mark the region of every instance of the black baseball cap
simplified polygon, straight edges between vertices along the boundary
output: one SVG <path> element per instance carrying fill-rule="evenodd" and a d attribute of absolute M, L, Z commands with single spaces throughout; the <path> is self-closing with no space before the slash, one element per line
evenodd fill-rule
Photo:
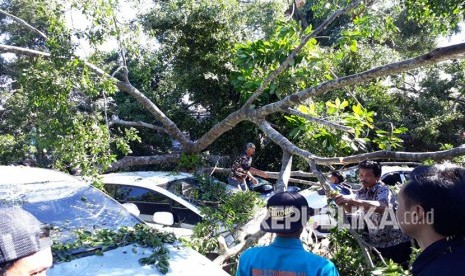
<path fill-rule="evenodd" d="M 298 231 L 307 224 L 310 215 L 308 202 L 299 192 L 281 192 L 272 196 L 267 203 L 267 216 L 262 222 L 260 228 L 262 231 L 281 234 L 294 233 Z"/>

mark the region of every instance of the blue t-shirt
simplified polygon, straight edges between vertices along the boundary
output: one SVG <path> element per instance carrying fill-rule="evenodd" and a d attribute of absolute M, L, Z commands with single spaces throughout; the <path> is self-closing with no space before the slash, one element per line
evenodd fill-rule
<path fill-rule="evenodd" d="M 320 276 L 324 275 L 335 276 L 339 275 L 337 270 L 332 262 L 305 250 L 300 239 L 294 238 L 276 237 L 272 243 L 268 246 L 250 248 L 243 252 L 240 258 L 236 276 L 263 276 L 282 275 L 305 276 Z"/>

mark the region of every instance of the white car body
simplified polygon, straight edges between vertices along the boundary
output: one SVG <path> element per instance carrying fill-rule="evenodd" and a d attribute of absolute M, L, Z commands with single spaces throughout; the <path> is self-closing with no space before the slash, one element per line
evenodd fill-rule
<path fill-rule="evenodd" d="M 125 185 L 135 187 L 144 188 L 161 194 L 175 201 L 184 206 L 194 213 L 201 217 L 201 213 L 198 207 L 194 205 L 182 198 L 172 193 L 161 186 L 162 185 L 175 180 L 180 180 L 195 177 L 191 174 L 187 173 L 159 172 L 161 171 L 139 171 L 135 172 L 127 172 L 106 174 L 102 175 L 102 180 L 105 185 Z M 186 223 L 180 223 L 180 228 L 172 227 L 167 227 L 164 225 L 157 224 L 153 219 L 154 214 L 140 214 L 137 216 L 153 227 L 163 230 L 167 230 L 173 232 L 178 237 L 190 236 L 193 232 L 188 229 L 193 229 L 194 225 Z"/>
<path fill-rule="evenodd" d="M 51 223 L 38 216 L 45 214 L 52 217 L 55 211 L 62 216 L 64 211 L 68 212 L 67 208 L 72 209 L 74 204 L 70 200 L 81 189 L 91 191 L 97 198 L 101 198 L 104 202 L 91 202 L 104 213 L 122 214 L 114 220 L 107 223 L 131 222 L 142 223 L 139 219 L 129 214 L 127 210 L 114 200 L 90 185 L 67 174 L 46 169 L 17 166 L 0 166 L 0 208 L 4 206 L 20 205 L 45 223 Z M 78 258 L 68 262 L 54 263 L 53 267 L 46 274 L 56 276 L 71 275 L 112 275 L 116 276 L 123 275 L 163 275 L 152 266 L 139 264 L 139 259 L 147 256 L 153 251 L 149 248 L 144 248 L 133 244 L 103 252 L 103 256 L 94 255 Z M 191 275 L 195 273 L 201 273 L 207 275 L 228 275 L 227 273 L 201 254 L 178 243 L 166 245 L 170 252 L 169 262 L 170 266 L 167 275 Z M 93 220 L 96 224 L 86 225 L 92 227 L 98 223 L 99 216 L 83 217 L 72 218 L 88 222 Z M 76 206 L 86 204 L 86 199 L 78 196 Z M 65 199 L 72 204 L 63 206 L 56 203 Z M 32 209 L 30 208 L 39 202 L 41 208 Z M 80 207 L 84 212 L 89 211 L 84 208 Z M 61 239 L 64 243 L 67 239 Z"/>
<path fill-rule="evenodd" d="M 136 172 L 131 172 L 113 173 L 101 175 L 102 177 L 102 182 L 107 185 L 124 185 L 148 189 L 159 193 L 181 204 L 198 215 L 201 216 L 199 208 L 189 202 L 160 186 L 174 180 L 180 180 L 194 177 L 192 174 L 186 173 L 161 172 L 157 171 L 138 171 Z M 159 227 L 156 225 L 152 225 L 152 218 L 154 214 L 146 215 L 148 214 L 140 214 L 139 217 L 146 222 L 155 227 Z M 181 223 L 181 228 L 187 229 L 191 229 L 195 226 L 193 225 L 185 223 Z"/>
<path fill-rule="evenodd" d="M 165 186 L 170 182 L 178 180 L 183 181 L 183 180 L 196 179 L 194 175 L 187 173 L 164 172 L 162 171 L 138 171 L 134 172 L 129 172 L 113 173 L 101 175 L 104 184 L 106 188 L 110 186 L 123 186 L 141 188 L 154 192 L 156 192 L 166 197 L 187 209 L 194 214 L 196 214 L 201 219 L 203 216 L 198 206 L 195 205 L 166 189 Z M 141 210 L 137 210 L 141 213 L 137 216 L 151 226 L 165 232 L 172 232 L 177 238 L 189 238 L 193 233 L 192 229 L 196 225 L 193 223 L 178 222 L 178 227 L 173 227 L 164 223 L 167 220 L 159 221 L 155 219 L 160 213 L 167 213 L 158 211 L 144 214 Z M 234 237 L 228 232 L 223 235 L 227 244 L 230 245 L 234 242 Z M 234 192 L 232 187 L 223 183 L 218 181 L 218 185 L 225 185 L 227 190 L 231 192 Z M 143 204 L 140 202 L 131 202 L 132 204 Z M 115 199 L 121 202 L 119 198 Z M 222 227 L 220 231 L 224 230 Z"/>

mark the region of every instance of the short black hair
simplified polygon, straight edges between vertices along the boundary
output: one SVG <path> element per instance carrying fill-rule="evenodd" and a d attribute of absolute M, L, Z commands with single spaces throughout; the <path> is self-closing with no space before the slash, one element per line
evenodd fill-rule
<path fill-rule="evenodd" d="M 345 180 L 343 175 L 338 171 L 333 171 L 329 174 L 332 176 L 336 177 L 338 179 L 338 183 L 337 184 L 344 182 L 344 180 Z"/>
<path fill-rule="evenodd" d="M 439 234 L 445 236 L 454 236 L 465 237 L 465 168 L 451 164 L 439 164 L 441 165 L 424 166 L 420 166 L 411 171 L 410 180 L 405 186 L 403 190 L 406 206 L 409 207 L 413 204 L 419 204 L 427 212 L 431 211 L 433 222 L 433 229 Z"/>
<path fill-rule="evenodd" d="M 375 176 L 376 177 L 380 177 L 381 175 L 381 169 L 382 167 L 380 163 L 376 161 L 366 160 L 364 160 L 358 164 L 358 169 L 372 169 Z"/>
<path fill-rule="evenodd" d="M 256 147 L 253 143 L 249 142 L 245 145 L 244 149 L 245 148 L 246 151 L 248 148 L 254 148 L 255 150 Z"/>

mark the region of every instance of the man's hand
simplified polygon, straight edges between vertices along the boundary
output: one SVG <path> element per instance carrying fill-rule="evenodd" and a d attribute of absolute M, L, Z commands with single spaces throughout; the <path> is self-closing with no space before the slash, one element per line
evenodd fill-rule
<path fill-rule="evenodd" d="M 336 204 L 339 205 L 351 204 L 352 200 L 352 198 L 348 196 L 342 195 L 338 195 L 334 197 L 335 201 Z"/>
<path fill-rule="evenodd" d="M 258 184 L 258 180 L 255 178 L 253 178 L 251 179 L 253 184 L 255 185 Z"/>

